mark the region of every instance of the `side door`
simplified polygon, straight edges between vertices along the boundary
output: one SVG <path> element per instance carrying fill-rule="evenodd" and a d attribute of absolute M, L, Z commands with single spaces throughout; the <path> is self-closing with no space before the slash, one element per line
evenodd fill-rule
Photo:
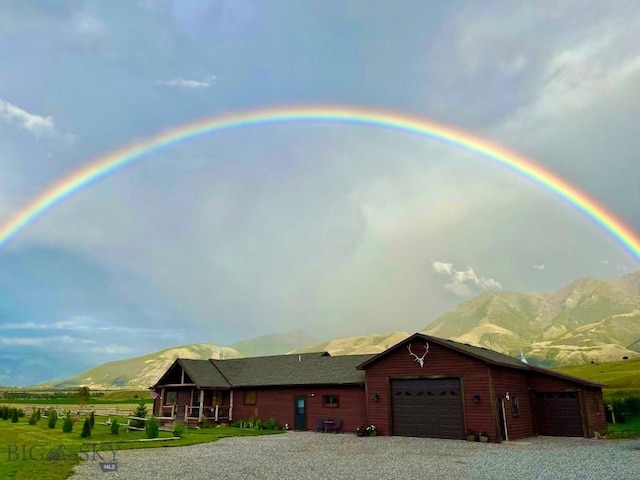
<path fill-rule="evenodd" d="M 306 397 L 302 396 L 295 396 L 294 399 L 294 430 L 306 430 L 307 423 L 306 414 Z"/>

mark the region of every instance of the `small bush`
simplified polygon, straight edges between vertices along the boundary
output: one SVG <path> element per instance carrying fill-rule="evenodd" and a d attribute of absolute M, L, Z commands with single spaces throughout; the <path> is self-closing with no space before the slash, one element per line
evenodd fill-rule
<path fill-rule="evenodd" d="M 110 430 L 112 434 L 116 435 L 120 433 L 119 432 L 120 425 L 117 420 L 114 419 L 111 424 L 110 426 Z"/>
<path fill-rule="evenodd" d="M 71 433 L 73 429 L 73 423 L 69 412 L 68 411 L 64 419 L 62 427 L 62 431 L 66 433 Z"/>
<path fill-rule="evenodd" d="M 13 410 L 12 408 L 11 421 L 13 423 L 18 423 L 18 410 L 14 408 Z"/>
<path fill-rule="evenodd" d="M 186 425 L 179 422 L 175 424 L 173 432 L 173 435 L 177 437 L 182 437 L 186 429 Z"/>
<path fill-rule="evenodd" d="M 91 429 L 93 429 L 95 424 L 95 418 L 94 411 L 91 411 L 90 418 L 89 416 L 90 425 Z"/>
<path fill-rule="evenodd" d="M 146 418 L 147 416 L 147 407 L 144 403 L 140 403 L 136 408 L 133 413 L 133 416 L 142 418 Z M 131 426 L 139 428 L 145 427 L 145 422 L 137 420 L 132 420 L 131 422 Z"/>
<path fill-rule="evenodd" d="M 263 428 L 267 430 L 277 430 L 278 428 L 277 424 L 274 418 L 270 418 L 268 422 L 263 425 Z"/>
<path fill-rule="evenodd" d="M 57 428 L 56 427 L 57 419 L 58 419 L 56 410 L 54 409 L 50 409 L 48 413 L 48 428 L 53 429 Z"/>
<path fill-rule="evenodd" d="M 223 422 L 218 425 L 219 428 L 228 428 L 230 424 Z"/>
<path fill-rule="evenodd" d="M 154 438 L 158 438 L 159 434 L 159 424 L 158 420 L 154 417 L 153 416 L 148 420 L 146 421 L 145 430 L 146 435 L 148 439 Z"/>
<path fill-rule="evenodd" d="M 40 418 L 39 409 L 34 409 L 28 421 L 28 424 L 31 425 L 36 425 L 38 421 Z"/>
<path fill-rule="evenodd" d="M 2 407 L 1 416 L 2 420 L 7 420 L 10 418 L 10 414 L 9 407 L 5 406 Z"/>
<path fill-rule="evenodd" d="M 89 418 L 86 418 L 84 422 L 81 434 L 82 439 L 83 438 L 87 438 L 91 436 L 91 429 L 90 422 Z"/>

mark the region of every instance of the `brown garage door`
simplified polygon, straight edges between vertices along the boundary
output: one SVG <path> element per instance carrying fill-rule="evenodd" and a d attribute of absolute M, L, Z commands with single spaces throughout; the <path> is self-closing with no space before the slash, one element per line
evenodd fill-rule
<path fill-rule="evenodd" d="M 392 399 L 392 411 L 393 435 L 460 439 L 464 438 L 464 426 L 460 378 L 448 378 L 446 379 L 427 379 L 395 380 L 391 381 Z"/>
<path fill-rule="evenodd" d="M 583 436 L 582 415 L 581 417 L 579 396 L 577 392 L 536 392 L 536 413 L 538 429 L 538 434 L 542 435 L 559 436 Z"/>

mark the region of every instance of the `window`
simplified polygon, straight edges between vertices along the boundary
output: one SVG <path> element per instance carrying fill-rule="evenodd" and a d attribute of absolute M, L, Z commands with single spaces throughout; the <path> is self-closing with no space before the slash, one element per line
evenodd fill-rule
<path fill-rule="evenodd" d="M 177 391 L 176 391 L 169 390 L 165 392 L 165 398 L 164 405 L 176 405 L 177 403 Z"/>
<path fill-rule="evenodd" d="M 243 404 L 248 405 L 255 405 L 256 403 L 256 399 L 257 395 L 255 390 L 249 390 L 244 392 Z"/>
<path fill-rule="evenodd" d="M 214 391 L 212 394 L 212 406 L 221 405 L 222 399 L 222 397 L 221 392 L 217 391 Z"/>
<path fill-rule="evenodd" d="M 512 415 L 514 416 L 518 416 L 519 414 L 519 405 L 518 398 L 517 396 L 513 396 L 511 399 L 511 405 Z"/>
<path fill-rule="evenodd" d="M 335 395 L 323 395 L 323 407 L 333 408 L 337 408 L 339 405 L 339 396 Z"/>

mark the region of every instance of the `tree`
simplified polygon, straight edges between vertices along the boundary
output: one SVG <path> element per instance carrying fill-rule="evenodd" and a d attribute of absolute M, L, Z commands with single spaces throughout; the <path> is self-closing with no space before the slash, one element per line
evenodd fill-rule
<path fill-rule="evenodd" d="M 55 429 L 57 420 L 57 413 L 55 409 L 50 409 L 48 413 L 48 428 L 53 429 Z"/>
<path fill-rule="evenodd" d="M 90 422 L 88 418 L 86 418 L 84 422 L 81 434 L 82 439 L 83 438 L 87 438 L 91 436 L 91 429 Z"/>
<path fill-rule="evenodd" d="M 140 403 L 136 408 L 137 409 L 133 412 L 133 416 L 136 417 L 142 418 L 146 418 L 147 414 L 147 408 L 145 404 L 144 403 Z M 144 421 L 136 420 L 132 420 L 131 422 L 131 426 L 141 428 L 145 426 L 145 422 Z"/>
<path fill-rule="evenodd" d="M 89 419 L 91 428 L 93 429 L 95 424 L 95 418 L 94 411 L 91 411 L 91 413 Z"/>
<path fill-rule="evenodd" d="M 79 405 L 82 411 L 84 406 L 89 404 L 90 402 L 90 398 L 91 396 L 89 387 L 83 386 L 82 387 L 81 386 L 76 394 L 76 401 Z"/>
<path fill-rule="evenodd" d="M 12 423 L 17 423 L 18 421 L 18 410 L 14 408 L 12 411 L 11 419 Z"/>
<path fill-rule="evenodd" d="M 120 425 L 116 419 L 114 419 L 111 424 L 110 427 L 111 433 L 116 435 L 119 434 L 119 429 Z"/>
<path fill-rule="evenodd" d="M 73 428 L 73 423 L 69 412 L 68 411 L 64 419 L 62 429 L 63 432 L 68 433 L 72 432 Z"/>
<path fill-rule="evenodd" d="M 151 439 L 152 438 L 158 438 L 159 434 L 159 424 L 158 420 L 154 417 L 153 416 L 148 420 L 147 421 L 145 427 L 145 431 L 147 438 Z"/>

